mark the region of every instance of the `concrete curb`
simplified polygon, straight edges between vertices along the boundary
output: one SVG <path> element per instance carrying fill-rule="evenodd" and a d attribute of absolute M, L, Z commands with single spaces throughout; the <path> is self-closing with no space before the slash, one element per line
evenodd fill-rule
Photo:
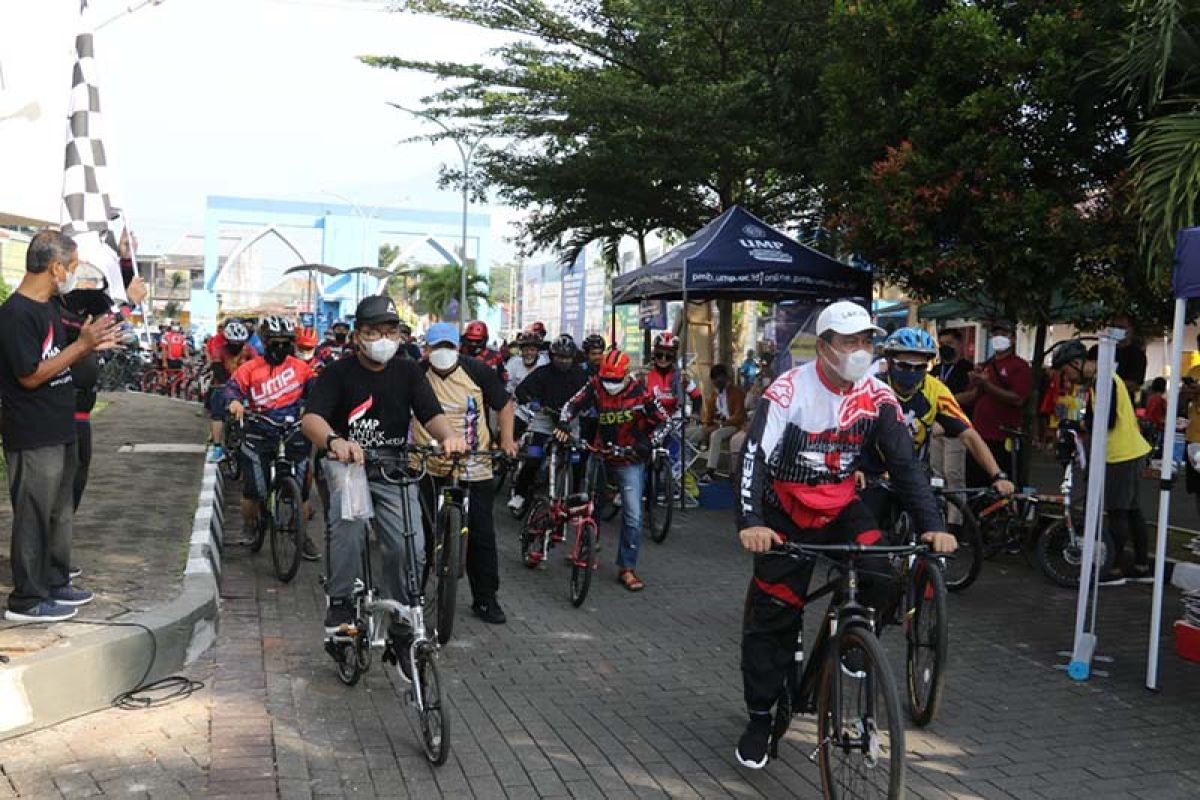
<path fill-rule="evenodd" d="M 181 590 L 172 601 L 148 611 L 128 614 L 113 621 L 117 626 L 100 629 L 0 667 L 0 741 L 110 706 L 116 696 L 134 688 L 150 666 L 147 683 L 172 674 L 202 655 L 216 639 L 223 525 L 222 506 L 223 484 L 215 464 L 208 463 L 206 457 Z"/>

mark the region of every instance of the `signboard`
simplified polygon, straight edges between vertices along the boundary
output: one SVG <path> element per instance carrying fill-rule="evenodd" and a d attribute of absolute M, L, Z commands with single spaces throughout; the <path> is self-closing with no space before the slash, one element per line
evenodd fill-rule
<path fill-rule="evenodd" d="M 639 326 L 644 330 L 661 330 L 667 328 L 667 303 L 662 300 L 642 300 L 638 306 Z"/>
<path fill-rule="evenodd" d="M 617 336 L 615 346 L 629 354 L 632 358 L 641 352 L 642 333 L 639 321 L 638 309 L 631 305 L 622 305 L 617 307 Z"/>
<path fill-rule="evenodd" d="M 572 269 L 564 273 L 561 280 L 560 309 L 560 333 L 570 334 L 578 342 L 582 340 L 585 305 L 586 272 L 581 254 Z"/>

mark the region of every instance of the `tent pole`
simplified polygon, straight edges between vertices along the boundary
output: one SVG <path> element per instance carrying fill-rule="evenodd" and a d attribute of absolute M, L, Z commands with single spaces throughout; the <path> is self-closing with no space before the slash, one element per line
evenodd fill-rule
<path fill-rule="evenodd" d="M 690 324 L 687 288 L 687 264 L 685 260 L 683 269 L 682 302 L 682 340 L 680 370 L 680 388 L 681 396 L 678 405 L 681 414 L 680 439 L 680 458 L 681 464 L 679 492 L 680 511 L 686 510 L 684 483 L 687 469 L 687 406 L 688 396 L 687 387 L 689 382 L 687 368 L 689 332 Z M 666 498 L 667 503 L 671 503 L 671 498 Z"/>
<path fill-rule="evenodd" d="M 616 349 L 617 341 L 617 321 L 615 295 L 615 287 L 613 278 L 610 274 L 609 281 L 610 311 L 610 342 L 612 349 Z"/>
<path fill-rule="evenodd" d="M 1170 374 L 1167 398 L 1166 423 L 1163 435 L 1160 484 L 1160 500 L 1156 534 L 1152 612 L 1145 688 L 1154 691 L 1158 690 L 1158 664 L 1165 571 L 1168 521 L 1174 468 L 1174 443 L 1177 436 L 1175 422 L 1177 416 L 1182 374 L 1181 366 L 1186 308 L 1186 298 L 1176 298 L 1169 366 Z"/>
<path fill-rule="evenodd" d="M 1089 469 L 1088 474 L 1084 545 L 1082 559 L 1072 655 L 1067 670 L 1072 680 L 1083 681 L 1089 678 L 1097 641 L 1095 633 L 1095 609 L 1093 605 L 1091 628 L 1086 630 L 1090 591 L 1098 592 L 1096 555 L 1097 543 L 1100 537 L 1103 512 L 1101 503 L 1103 498 L 1107 449 L 1107 435 L 1096 435 L 1107 432 L 1107 422 L 1113 400 L 1115 344 L 1111 331 L 1105 330 L 1099 334 L 1099 359 L 1096 379 Z"/>

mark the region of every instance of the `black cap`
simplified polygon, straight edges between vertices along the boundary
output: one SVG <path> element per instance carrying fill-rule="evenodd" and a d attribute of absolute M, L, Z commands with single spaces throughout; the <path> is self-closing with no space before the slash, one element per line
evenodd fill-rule
<path fill-rule="evenodd" d="M 1006 319 L 997 319 L 990 322 L 989 330 L 1004 330 L 1012 333 L 1016 333 L 1016 327 L 1012 320 Z"/>
<path fill-rule="evenodd" d="M 356 325 L 397 323 L 400 321 L 394 301 L 387 295 L 372 295 L 361 300 L 356 308 L 355 321 Z"/>

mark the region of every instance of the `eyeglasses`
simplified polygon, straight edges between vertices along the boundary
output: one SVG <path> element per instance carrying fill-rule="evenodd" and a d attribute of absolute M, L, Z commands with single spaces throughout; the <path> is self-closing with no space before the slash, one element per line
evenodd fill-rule
<path fill-rule="evenodd" d="M 400 331 L 395 328 L 383 329 L 385 330 L 373 329 L 359 329 L 358 334 L 360 339 L 366 342 L 374 342 L 386 337 L 387 338 L 396 341 L 400 340 L 401 335 Z"/>
<path fill-rule="evenodd" d="M 911 362 L 893 361 L 890 365 L 899 372 L 918 373 L 927 371 L 928 363 L 924 362 L 915 363 Z"/>
<path fill-rule="evenodd" d="M 654 352 L 653 355 L 653 359 L 657 361 L 668 361 L 673 360 L 674 354 L 667 352 Z"/>

